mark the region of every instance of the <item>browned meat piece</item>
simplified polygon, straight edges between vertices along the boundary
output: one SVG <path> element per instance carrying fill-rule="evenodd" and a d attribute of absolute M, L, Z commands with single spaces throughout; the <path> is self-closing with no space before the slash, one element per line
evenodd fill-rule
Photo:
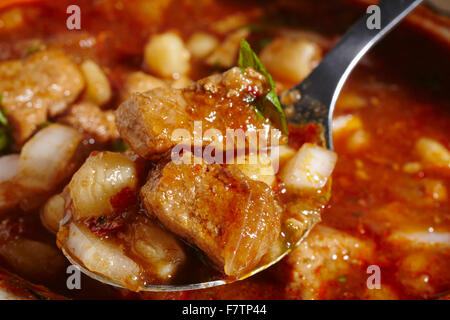
<path fill-rule="evenodd" d="M 269 186 L 262 182 L 249 179 L 235 166 L 230 166 L 199 164 L 177 164 L 170 162 L 165 165 L 161 163 L 152 173 L 148 182 L 141 190 L 141 197 L 148 212 L 152 212 L 170 230 L 197 246 L 207 254 L 214 263 L 220 267 L 230 276 L 241 276 L 254 268 L 275 242 L 280 232 L 280 209 Z"/>
<path fill-rule="evenodd" d="M 172 135 L 175 129 L 187 129 L 193 135 L 194 121 L 201 121 L 203 132 L 213 128 L 219 130 L 224 137 L 227 129 L 241 129 L 246 132 L 250 130 L 263 129 L 268 127 L 264 120 L 259 119 L 249 99 L 261 96 L 267 91 L 265 79 L 262 75 L 250 68 L 246 69 L 243 74 L 239 68 L 233 68 L 222 74 L 217 74 L 201 80 L 186 89 L 177 89 L 159 88 L 143 93 L 135 93 L 119 107 L 116 113 L 116 120 L 118 129 L 121 136 L 133 149 L 136 153 L 145 158 L 156 158 L 179 142 Z"/>
<path fill-rule="evenodd" d="M 305 241 L 287 257 L 283 266 L 288 270 L 280 272 L 284 278 L 287 274 L 290 280 L 286 289 L 287 297 L 293 299 L 333 299 L 344 296 L 344 292 L 354 292 L 358 290 L 367 290 L 366 281 L 368 276 L 364 267 L 371 263 L 376 263 L 375 250 L 375 244 L 370 239 L 359 239 L 344 232 L 321 225 L 317 225 Z M 336 288 L 336 290 L 324 290 L 327 286 Z"/>
<path fill-rule="evenodd" d="M 84 80 L 76 65 L 71 62 L 64 54 L 58 51 L 45 51 L 34 54 L 24 61 L 17 60 L 0 63 L 0 93 L 3 97 L 2 106 L 13 127 L 13 135 L 16 144 L 20 146 L 29 138 L 39 125 L 47 120 L 47 114 L 56 115 L 64 111 L 68 104 L 74 101 L 84 87 Z"/>
<path fill-rule="evenodd" d="M 73 105 L 70 109 L 67 114 L 60 118 L 59 122 L 66 124 L 78 130 L 86 135 L 94 138 L 97 142 L 104 143 L 117 139 L 119 136 L 115 123 L 115 115 L 113 111 L 109 110 L 105 111 L 101 110 L 98 106 L 90 102 L 85 101 L 78 104 Z"/>

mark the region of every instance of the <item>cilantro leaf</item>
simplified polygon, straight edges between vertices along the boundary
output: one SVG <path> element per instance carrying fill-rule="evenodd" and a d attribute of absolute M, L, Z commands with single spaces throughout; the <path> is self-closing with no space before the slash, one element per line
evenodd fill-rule
<path fill-rule="evenodd" d="M 3 111 L 1 108 L 1 107 L 3 100 L 3 95 L 0 94 L 0 127 L 2 126 L 6 126 L 8 124 L 8 120 Z"/>
<path fill-rule="evenodd" d="M 0 127 L 0 155 L 10 144 L 11 140 L 8 134 L 4 129 L 3 127 Z"/>
<path fill-rule="evenodd" d="M 347 281 L 347 277 L 343 276 L 339 276 L 337 279 L 338 282 L 342 283 L 346 283 Z"/>
<path fill-rule="evenodd" d="M 270 91 L 264 96 L 255 101 L 254 105 L 258 116 L 270 119 L 272 122 L 286 134 L 288 134 L 287 124 L 284 112 L 282 108 L 275 90 L 275 84 L 271 76 L 267 71 L 256 54 L 251 48 L 249 44 L 246 40 L 241 40 L 238 64 L 243 73 L 246 67 L 250 67 L 263 74 L 268 80 L 270 87 Z"/>
<path fill-rule="evenodd" d="M 25 49 L 24 54 L 26 56 L 32 55 L 33 54 L 41 50 L 41 43 L 39 42 L 33 42 L 29 47 Z"/>
<path fill-rule="evenodd" d="M 114 141 L 112 147 L 113 151 L 118 152 L 124 152 L 129 149 L 129 147 L 122 139 L 118 139 Z"/>
<path fill-rule="evenodd" d="M 48 120 L 47 120 L 43 122 L 38 125 L 38 129 L 40 130 L 49 126 L 53 124 L 54 123 Z"/>
<path fill-rule="evenodd" d="M 8 122 L 8 120 L 4 113 L 2 109 L 0 109 L 0 126 L 7 126 Z"/>
<path fill-rule="evenodd" d="M 11 141 L 10 137 L 7 131 L 8 121 L 7 117 L 6 116 L 1 108 L 3 97 L 0 93 L 0 153 L 4 150 L 10 145 Z"/>

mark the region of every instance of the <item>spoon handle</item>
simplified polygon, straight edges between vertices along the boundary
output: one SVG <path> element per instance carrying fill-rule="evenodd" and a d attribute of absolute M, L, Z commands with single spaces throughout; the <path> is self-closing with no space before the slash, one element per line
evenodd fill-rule
<path fill-rule="evenodd" d="M 325 127 L 325 139 L 328 148 L 333 149 L 331 130 L 331 124 L 334 107 L 342 87 L 351 71 L 368 50 L 385 35 L 416 7 L 424 0 L 381 0 L 374 10 L 378 10 L 380 19 L 380 24 L 375 28 L 369 28 L 369 24 L 368 19 L 377 13 L 373 11 L 362 17 L 347 31 L 337 44 L 324 58 L 318 67 L 304 80 L 300 84 L 293 88 L 300 91 L 302 98 L 298 103 L 294 104 L 294 112 L 295 116 L 290 120 L 296 122 L 306 122 L 304 121 L 299 121 L 303 114 L 306 118 L 305 121 L 323 119 L 320 123 Z"/>

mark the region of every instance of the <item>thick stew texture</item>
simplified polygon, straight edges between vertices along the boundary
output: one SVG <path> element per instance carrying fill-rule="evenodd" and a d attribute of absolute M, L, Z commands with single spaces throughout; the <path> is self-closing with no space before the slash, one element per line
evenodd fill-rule
<path fill-rule="evenodd" d="M 399 27 L 362 60 L 348 80 L 337 103 L 333 122 L 334 152 L 323 148 L 322 129 L 314 123 L 296 127 L 286 121 L 278 99 L 291 99 L 282 93 L 306 77 L 364 9 L 357 1 L 330 1 L 114 0 L 84 1 L 9 0 L 0 2 L 0 297 L 112 299 L 433 299 L 448 297 L 450 288 L 450 61 L 449 22 L 423 9 Z M 199 290 L 155 293 L 142 291 L 149 285 L 183 285 L 219 279 L 231 282 L 227 285 Z M 71 288 L 67 281 L 73 263 L 123 288 L 113 287 L 81 274 L 81 289 Z M 422 21 L 434 21 L 444 36 L 421 27 Z M 291 252 L 278 263 L 247 279 L 253 272 L 283 257 L 286 252 Z"/>

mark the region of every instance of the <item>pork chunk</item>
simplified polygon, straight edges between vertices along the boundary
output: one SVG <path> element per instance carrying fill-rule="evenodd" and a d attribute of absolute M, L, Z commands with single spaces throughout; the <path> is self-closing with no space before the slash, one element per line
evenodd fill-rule
<path fill-rule="evenodd" d="M 60 118 L 59 122 L 66 124 L 76 129 L 86 135 L 94 138 L 97 142 L 104 143 L 112 141 L 119 138 L 119 135 L 115 123 L 115 115 L 113 111 L 109 110 L 104 111 L 100 109 L 100 107 L 93 103 L 85 101 L 73 105 L 70 109 L 67 114 Z"/>
<path fill-rule="evenodd" d="M 280 209 L 269 186 L 262 182 L 249 179 L 235 165 L 179 164 L 170 161 L 167 165 L 161 164 L 152 173 L 147 183 L 141 190 L 141 197 L 148 212 L 153 213 L 168 229 L 194 244 L 207 254 L 212 261 L 228 275 L 233 276 L 242 276 L 253 269 L 268 251 L 280 234 Z"/>
<path fill-rule="evenodd" d="M 367 275 L 364 267 L 370 262 L 375 262 L 375 245 L 371 240 L 356 238 L 344 232 L 322 225 L 317 225 L 306 240 L 285 259 L 288 271 L 280 273 L 290 277 L 286 290 L 287 296 L 292 299 L 335 299 L 351 292 L 365 291 Z M 332 291 L 328 288 L 337 288 Z"/>
<path fill-rule="evenodd" d="M 67 105 L 75 100 L 84 87 L 84 81 L 81 74 L 76 65 L 69 60 L 61 51 L 43 51 L 35 54 L 23 61 L 17 60 L 0 63 L 0 93 L 3 97 L 1 105 L 13 127 L 13 136 L 17 145 L 21 146 L 33 133 L 39 125 L 47 120 L 47 115 L 53 116 L 62 112 L 66 109 Z"/>
<path fill-rule="evenodd" d="M 233 68 L 222 74 L 217 74 L 201 80 L 186 89 L 179 89 L 159 88 L 143 93 L 135 93 L 116 110 L 117 127 L 121 136 L 141 157 L 153 159 L 158 158 L 165 152 L 180 142 L 173 134 L 176 129 L 185 129 L 194 137 L 194 121 L 201 121 L 203 133 L 212 128 L 219 130 L 224 137 L 227 129 L 241 129 L 245 132 L 258 129 L 267 130 L 268 126 L 266 122 L 258 117 L 250 101 L 266 93 L 267 89 L 264 76 L 248 67 L 243 73 L 239 68 Z"/>

